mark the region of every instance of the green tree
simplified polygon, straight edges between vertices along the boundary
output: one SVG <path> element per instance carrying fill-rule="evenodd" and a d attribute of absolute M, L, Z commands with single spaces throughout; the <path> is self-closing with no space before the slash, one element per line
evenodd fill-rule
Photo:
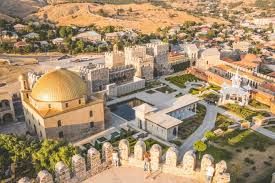
<path fill-rule="evenodd" d="M 76 49 L 81 52 L 85 51 L 84 50 L 85 44 L 82 40 L 78 40 L 76 43 Z"/>
<path fill-rule="evenodd" d="M 64 38 L 65 36 L 66 38 L 66 27 L 62 27 L 59 29 L 59 33 L 60 37 Z"/>
<path fill-rule="evenodd" d="M 201 153 L 205 151 L 207 148 L 207 146 L 203 141 L 200 140 L 196 141 L 193 145 L 194 150 L 195 150 L 199 152 L 199 159 L 201 159 Z"/>
<path fill-rule="evenodd" d="M 216 138 L 216 135 L 211 131 L 207 131 L 206 133 L 205 131 L 204 137 L 208 139 L 208 140 L 212 140 Z"/>

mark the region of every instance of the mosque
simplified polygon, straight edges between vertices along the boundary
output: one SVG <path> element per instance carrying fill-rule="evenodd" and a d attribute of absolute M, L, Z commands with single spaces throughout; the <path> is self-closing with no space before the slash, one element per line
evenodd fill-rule
<path fill-rule="evenodd" d="M 96 97 L 92 95 L 87 82 L 75 73 L 63 68 L 59 68 L 43 75 L 33 83 L 31 83 L 26 75 L 22 75 L 18 78 L 21 84 L 21 97 L 27 126 L 29 133 L 37 135 L 41 139 L 59 139 L 63 140 L 74 141 L 103 130 L 105 125 L 104 120 L 104 102 L 103 97 Z"/>

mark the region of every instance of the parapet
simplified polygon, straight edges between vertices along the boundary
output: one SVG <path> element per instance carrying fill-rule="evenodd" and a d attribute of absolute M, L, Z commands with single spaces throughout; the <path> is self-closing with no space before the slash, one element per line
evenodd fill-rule
<path fill-rule="evenodd" d="M 227 167 L 226 162 L 222 161 L 215 164 L 214 159 L 211 155 L 207 154 L 203 156 L 199 168 L 195 153 L 191 150 L 185 153 L 182 160 L 179 160 L 179 154 L 177 148 L 171 146 L 164 155 L 161 145 L 155 144 L 150 148 L 151 169 L 154 171 L 160 171 L 164 173 L 171 174 L 184 177 L 189 176 L 196 178 L 204 178 L 208 167 L 211 166 L 215 168 L 215 173 L 213 178 L 213 182 L 218 183 L 230 183 L 230 174 L 226 173 Z M 51 175 L 48 171 L 44 170 L 39 172 L 36 179 L 32 180 L 26 177 L 20 179 L 17 183 L 30 183 L 34 182 L 39 183 L 71 183 L 83 181 L 113 166 L 112 161 L 113 146 L 109 142 L 105 142 L 102 147 L 102 159 L 99 151 L 92 147 L 87 151 L 87 160 L 79 154 L 74 155 L 72 158 L 72 169 L 62 162 L 58 162 L 55 167 L 55 174 Z M 130 166 L 143 168 L 144 163 L 143 156 L 146 151 L 146 145 L 142 140 L 138 140 L 134 147 L 134 154 L 130 154 L 130 145 L 128 139 L 122 139 L 119 143 L 118 152 L 121 166 Z"/>

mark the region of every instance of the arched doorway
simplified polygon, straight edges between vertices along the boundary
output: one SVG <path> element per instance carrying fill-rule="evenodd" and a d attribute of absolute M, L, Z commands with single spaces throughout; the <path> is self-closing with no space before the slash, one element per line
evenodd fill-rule
<path fill-rule="evenodd" d="M 12 114 L 8 113 L 7 113 L 3 115 L 3 124 L 13 122 L 13 118 Z"/>

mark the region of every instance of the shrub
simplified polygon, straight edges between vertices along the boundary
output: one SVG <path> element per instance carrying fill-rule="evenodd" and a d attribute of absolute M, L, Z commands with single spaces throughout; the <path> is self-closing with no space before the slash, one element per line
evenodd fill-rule
<path fill-rule="evenodd" d="M 265 161 L 264 160 L 264 164 L 268 166 L 272 166 L 272 163 Z"/>

